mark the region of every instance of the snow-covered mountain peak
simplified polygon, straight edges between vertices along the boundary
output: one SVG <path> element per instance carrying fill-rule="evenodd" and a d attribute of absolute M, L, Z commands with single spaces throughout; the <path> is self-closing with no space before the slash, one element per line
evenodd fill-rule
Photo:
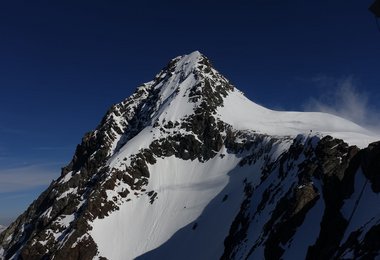
<path fill-rule="evenodd" d="M 371 142 L 377 140 L 379 136 L 343 118 L 324 113 L 291 112 L 270 110 L 255 103 L 245 97 L 243 93 L 234 87 L 226 78 L 213 68 L 209 59 L 199 52 L 195 52 L 174 58 L 158 75 L 155 80 L 149 83 L 153 90 L 157 91 L 157 99 L 154 103 L 156 108 L 151 111 L 152 125 L 156 122 L 180 121 L 193 114 L 209 113 L 219 120 L 241 130 L 253 130 L 259 133 L 280 136 L 290 136 L 294 137 L 301 133 L 307 135 L 313 132 L 318 135 L 330 135 L 343 139 L 349 143 L 361 147 L 365 147 Z"/>
<path fill-rule="evenodd" d="M 233 86 L 228 80 L 215 70 L 208 59 L 197 50 L 190 54 L 176 57 L 151 81 L 139 86 L 132 95 L 109 109 L 96 129 L 86 134 L 78 146 L 71 162 L 63 169 L 61 174 L 19 218 L 0 234 L 0 259 L 136 259 L 280 259 L 303 259 L 309 254 L 309 259 L 330 259 L 335 254 L 357 251 L 372 245 L 359 236 L 361 232 L 378 232 L 360 229 L 371 222 L 380 224 L 378 209 L 363 215 L 354 216 L 361 194 L 377 203 L 379 199 L 368 189 L 363 194 L 364 187 L 353 187 L 354 177 L 359 179 L 359 186 L 370 179 L 374 192 L 380 191 L 380 181 L 374 174 L 379 172 L 375 163 L 380 154 L 380 143 L 375 143 L 363 151 L 346 143 L 363 146 L 379 138 L 356 124 L 335 116 L 323 113 L 273 111 L 252 102 Z M 348 233 L 354 232 L 361 243 L 343 243 L 349 234 L 342 233 L 345 227 Z M 334 237 L 333 242 L 324 236 Z M 346 227 L 351 218 L 353 223 Z"/>
<path fill-rule="evenodd" d="M 157 75 L 155 80 L 153 81 L 154 89 L 160 89 L 160 96 L 162 100 L 165 100 L 174 93 L 177 93 L 182 90 L 183 94 L 186 94 L 188 98 L 187 102 L 195 102 L 204 95 L 210 95 L 214 92 L 216 92 L 225 84 L 231 85 L 226 78 L 225 78 L 213 68 L 209 59 L 198 51 L 195 51 L 189 54 L 177 57 L 170 61 L 166 68 L 165 68 Z M 201 91 L 203 87 L 208 89 L 205 91 Z M 212 90 L 210 87 L 211 84 Z"/>
<path fill-rule="evenodd" d="M 171 61 L 175 63 L 175 71 L 178 72 L 182 72 L 186 74 L 189 74 L 199 66 L 203 60 L 207 59 L 205 56 L 198 51 L 195 51 L 191 53 L 186 55 L 179 56 L 175 58 Z"/>
<path fill-rule="evenodd" d="M 138 107 L 141 101 L 143 103 L 142 110 L 147 120 L 147 124 L 154 123 L 160 121 L 177 121 L 182 119 L 201 110 L 211 112 L 215 112 L 216 108 L 223 104 L 223 100 L 229 92 L 235 89 L 229 81 L 214 69 L 207 57 L 196 51 L 190 54 L 177 57 L 171 60 L 166 67 L 161 70 L 153 80 L 140 86 L 132 96 L 124 101 L 122 105 L 130 105 L 134 102 L 134 107 Z M 124 115 L 119 120 L 123 121 Z"/>

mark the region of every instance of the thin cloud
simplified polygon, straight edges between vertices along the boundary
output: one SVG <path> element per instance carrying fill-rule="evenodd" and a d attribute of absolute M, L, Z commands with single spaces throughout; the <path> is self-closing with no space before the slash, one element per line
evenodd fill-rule
<path fill-rule="evenodd" d="M 15 192 L 23 191 L 42 186 L 46 186 L 55 178 L 59 175 L 58 170 L 52 167 L 48 167 L 48 165 L 38 164 L 40 165 L 33 165 L 17 167 L 9 169 L 0 169 L 0 193 Z"/>
<path fill-rule="evenodd" d="M 365 127 L 378 131 L 380 127 L 377 123 L 380 114 L 369 105 L 369 97 L 367 93 L 359 91 L 353 77 L 346 77 L 341 79 L 337 79 L 321 75 L 312 79 L 315 84 L 325 90 L 323 96 L 316 98 L 311 98 L 304 108 L 308 111 L 316 111 L 330 113 L 345 118 Z M 326 89 L 334 89 L 332 91 Z"/>

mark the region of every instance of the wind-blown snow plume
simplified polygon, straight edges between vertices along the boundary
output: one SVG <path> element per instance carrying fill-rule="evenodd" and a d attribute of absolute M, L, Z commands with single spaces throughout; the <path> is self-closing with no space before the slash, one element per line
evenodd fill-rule
<path fill-rule="evenodd" d="M 306 110 L 324 112 L 343 117 L 373 130 L 380 131 L 380 125 L 377 123 L 380 115 L 380 113 L 371 107 L 369 103 L 369 97 L 367 93 L 359 90 L 356 82 L 352 76 L 339 79 L 325 76 L 319 76 L 312 79 L 315 83 L 323 88 L 330 88 L 335 90 L 324 92 L 323 96 L 316 98 L 312 98 L 306 105 Z"/>

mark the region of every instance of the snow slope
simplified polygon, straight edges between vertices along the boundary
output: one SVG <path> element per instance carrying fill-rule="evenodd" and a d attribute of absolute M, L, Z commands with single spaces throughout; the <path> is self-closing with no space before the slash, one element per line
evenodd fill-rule
<path fill-rule="evenodd" d="M 249 129 L 254 130 L 260 133 L 278 136 L 284 136 L 288 135 L 294 137 L 299 134 L 303 134 L 308 135 L 312 130 L 313 134 L 324 136 L 330 135 L 336 138 L 342 139 L 346 142 L 352 145 L 356 145 L 361 148 L 365 147 L 370 143 L 380 139 L 380 135 L 372 132 L 350 121 L 331 114 L 316 112 L 292 112 L 276 111 L 268 109 L 256 104 L 245 97 L 241 92 L 236 90 L 225 98 L 224 103 L 225 105 L 218 110 L 219 116 L 223 121 L 229 123 L 236 129 L 244 130 Z"/>
<path fill-rule="evenodd" d="M 132 199 L 131 203 L 126 203 L 117 211 L 104 220 L 96 219 L 93 224 L 93 229 L 90 233 L 99 246 L 100 255 L 113 259 L 133 259 L 159 246 L 169 239 L 175 232 L 197 219 L 208 204 L 227 184 L 229 179 L 227 173 L 237 165 L 239 159 L 232 155 L 228 155 L 222 159 L 218 156 L 204 163 L 197 161 L 187 161 L 173 157 L 158 160 L 156 164 L 152 165 L 149 170 L 153 173 L 146 190 L 156 190 L 158 196 L 154 203 L 150 205 L 148 195 Z M 224 233 L 227 233 L 228 225 Z"/>
<path fill-rule="evenodd" d="M 157 199 L 150 205 L 149 197 L 144 195 L 133 197 L 132 200 L 120 206 L 120 210 L 114 212 L 108 217 L 104 219 L 96 219 L 92 224 L 90 234 L 97 244 L 100 255 L 112 259 L 212 259 L 218 259 L 223 249 L 223 240 L 228 234 L 229 226 L 237 212 L 244 193 L 243 180 L 248 178 L 256 184 L 260 182 L 260 171 L 264 163 L 263 155 L 253 166 L 237 167 L 241 157 L 228 153 L 226 149 L 222 147 L 217 156 L 205 162 L 186 160 L 173 157 L 158 159 L 154 165 L 150 165 L 149 170 L 152 174 L 146 189 L 148 191 L 153 190 L 157 192 Z M 290 142 L 281 140 L 266 156 L 275 158 L 290 146 Z M 169 240 L 171 241 L 159 250 L 151 251 L 162 245 Z M 187 251 L 187 255 L 177 253 Z M 178 248 L 177 252 L 171 248 Z"/>

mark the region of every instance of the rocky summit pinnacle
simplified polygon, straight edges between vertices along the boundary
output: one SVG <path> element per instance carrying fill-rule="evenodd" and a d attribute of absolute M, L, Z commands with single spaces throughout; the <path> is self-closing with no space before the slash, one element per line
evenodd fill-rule
<path fill-rule="evenodd" d="M 70 163 L 62 169 L 61 175 L 4 231 L 0 233 L 0 259 L 264 259 L 327 259 L 376 258 L 380 251 L 380 224 L 379 171 L 380 149 L 379 136 L 345 119 L 323 113 L 273 111 L 250 101 L 214 68 L 205 56 L 197 51 L 190 54 L 173 58 L 153 80 L 138 87 L 132 95 L 109 109 L 95 130 L 85 134 Z"/>

